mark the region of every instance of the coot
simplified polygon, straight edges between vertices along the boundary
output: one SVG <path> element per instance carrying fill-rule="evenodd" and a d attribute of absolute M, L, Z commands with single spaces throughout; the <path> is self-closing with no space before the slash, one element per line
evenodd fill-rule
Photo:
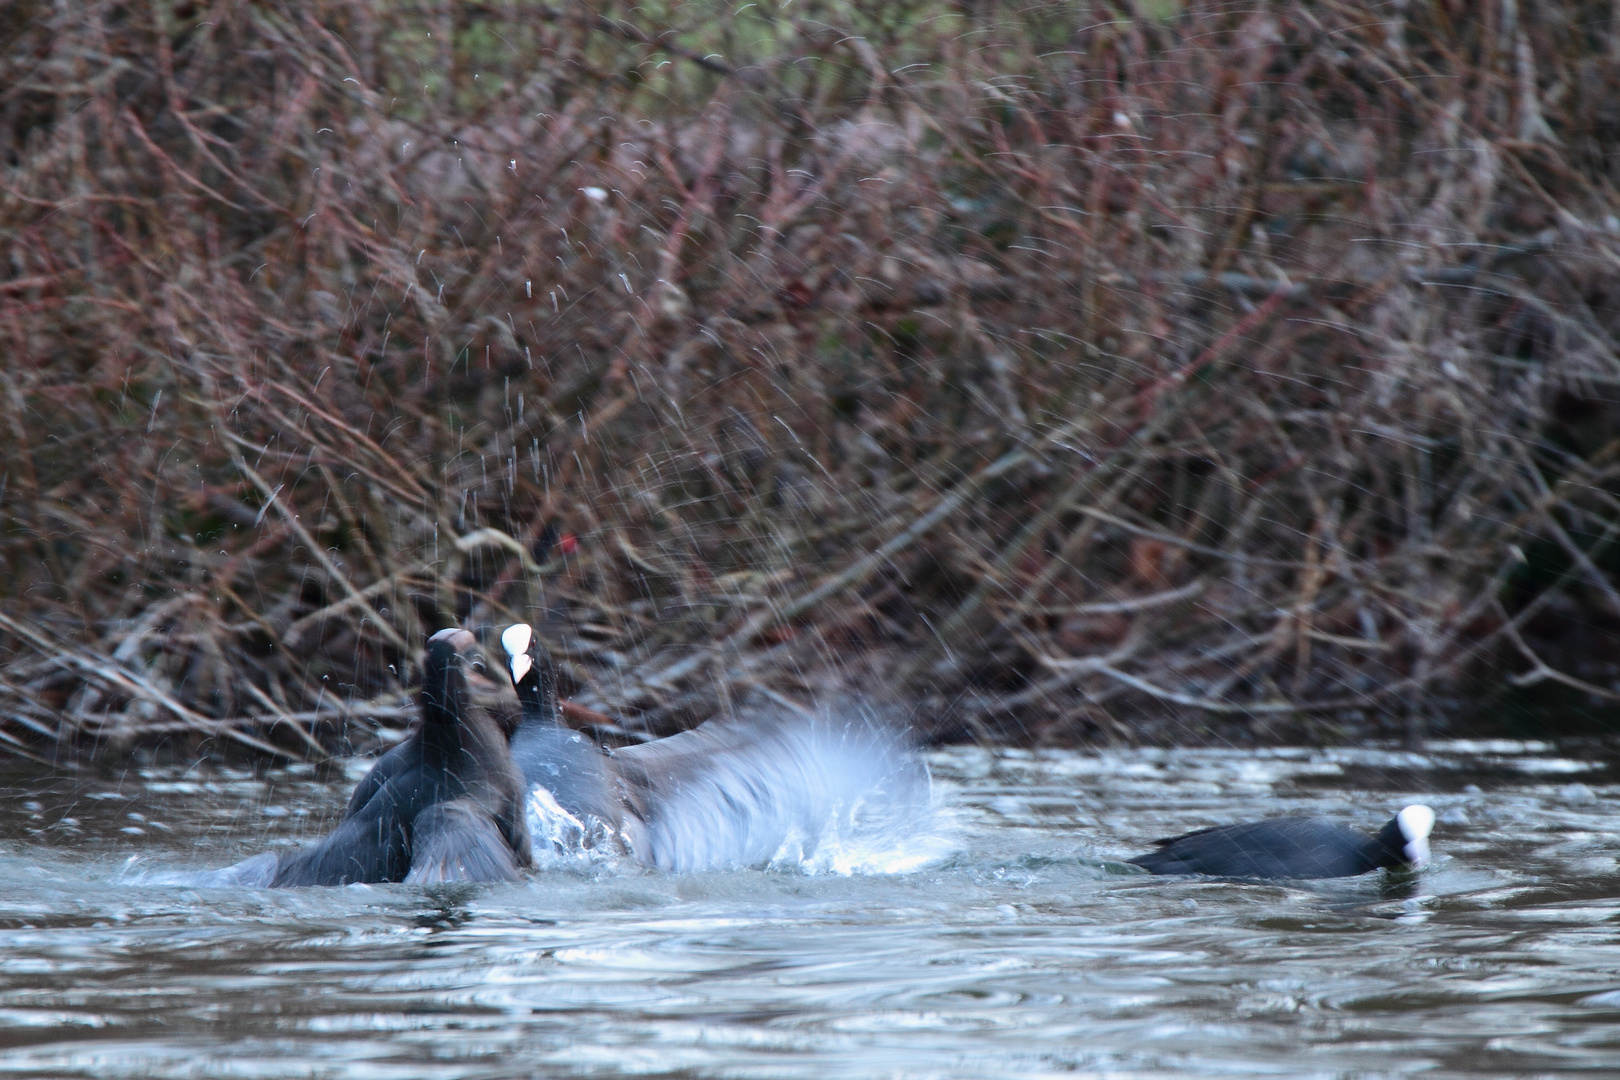
<path fill-rule="evenodd" d="M 1207 828 L 1156 842 L 1157 850 L 1127 861 L 1160 875 L 1205 875 L 1222 877 L 1296 879 L 1356 876 L 1378 868 L 1398 870 L 1422 868 L 1429 861 L 1429 837 L 1436 816 L 1428 806 L 1413 804 L 1403 809 L 1374 837 L 1320 818 L 1279 818 L 1253 823 Z"/>
<path fill-rule="evenodd" d="M 514 880 L 531 861 L 521 774 L 513 764 L 505 731 L 496 715 L 469 692 L 469 682 L 487 678 L 487 665 L 473 634 L 452 628 L 430 637 L 423 665 L 420 726 L 378 762 L 356 788 L 345 817 L 331 835 L 281 860 L 269 884 L 278 887 L 353 883 Z"/>
<path fill-rule="evenodd" d="M 521 707 L 511 684 L 487 662 L 483 650 L 469 632 L 452 629 L 441 631 L 435 636 L 450 640 L 453 636 L 456 650 L 465 658 L 461 671 L 466 703 L 458 707 L 458 715 L 470 716 L 480 711 L 489 715 L 507 738 L 512 736 L 521 721 Z M 417 766 L 420 758 L 420 746 L 414 727 L 411 734 L 377 759 L 373 766 L 354 788 L 343 817 L 351 817 L 363 809 L 378 789 L 397 774 Z M 424 683 L 429 673 L 427 664 L 432 657 L 424 657 Z M 421 726 L 420 713 L 416 728 Z"/>
<path fill-rule="evenodd" d="M 529 784 L 583 823 L 587 814 L 619 838 L 636 860 L 665 871 L 684 872 L 763 864 L 777 857 L 809 856 L 824 837 L 860 830 L 859 815 L 923 821 L 932 810 L 927 770 L 900 733 L 860 707 L 809 715 L 758 708 L 744 718 L 718 718 L 668 737 L 607 752 L 560 723 L 550 656 L 527 624 L 515 624 L 501 635 L 524 718 L 512 742 L 513 755 Z"/>
<path fill-rule="evenodd" d="M 608 758 L 597 744 L 561 723 L 554 667 L 550 656 L 527 623 L 508 626 L 500 639 L 507 656 L 508 670 L 522 710 L 522 719 L 511 739 L 511 755 L 529 790 L 544 787 L 562 810 L 581 820 L 592 816 L 615 832 L 621 828 L 625 803 L 623 786 L 610 771 Z"/>

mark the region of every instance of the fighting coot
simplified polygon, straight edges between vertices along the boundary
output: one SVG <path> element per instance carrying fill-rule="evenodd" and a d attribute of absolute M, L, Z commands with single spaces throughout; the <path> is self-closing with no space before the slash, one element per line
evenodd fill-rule
<path fill-rule="evenodd" d="M 1281 818 L 1252 823 L 1208 828 L 1156 842 L 1158 850 L 1127 860 L 1159 875 L 1202 875 L 1245 878 L 1318 878 L 1356 876 L 1381 867 L 1396 870 L 1422 868 L 1429 860 L 1429 836 L 1436 817 L 1430 807 L 1414 804 L 1402 809 L 1375 837 L 1317 818 Z"/>
<path fill-rule="evenodd" d="M 666 871 L 685 872 L 763 864 L 792 850 L 807 856 L 829 832 L 858 828 L 856 814 L 889 815 L 922 822 L 932 810 L 927 771 L 899 732 L 858 707 L 839 720 L 831 711 L 813 715 L 755 709 L 745 718 L 718 718 L 668 737 L 607 752 L 560 723 L 551 658 L 527 624 L 515 624 L 501 635 L 524 718 L 512 742 L 513 755 L 530 787 L 544 789 L 559 807 L 578 818 L 591 815 L 620 837 L 636 860 Z"/>
<path fill-rule="evenodd" d="M 507 738 L 512 736 L 521 721 L 521 706 L 510 682 L 497 671 L 491 671 L 482 649 L 470 633 L 451 628 L 434 636 L 448 640 L 454 637 L 456 647 L 467 660 L 462 666 L 462 681 L 466 700 L 459 712 L 469 716 L 481 710 L 489 715 Z M 351 793 L 344 815 L 349 818 L 362 810 L 377 790 L 397 774 L 416 766 L 420 758 L 420 746 L 414 731 L 379 758 Z M 424 661 L 424 682 L 429 673 Z"/>
<path fill-rule="evenodd" d="M 550 655 L 526 623 L 509 626 L 500 637 L 523 717 L 511 739 L 511 754 L 529 789 L 545 788 L 561 809 L 581 820 L 592 816 L 614 831 L 621 829 L 624 806 L 622 786 L 609 770 L 609 759 L 598 745 L 561 723 L 555 674 Z"/>
<path fill-rule="evenodd" d="M 343 820 L 331 835 L 281 860 L 269 884 L 276 886 L 335 885 L 357 882 L 425 882 L 459 880 L 512 880 L 531 860 L 521 775 L 513 763 L 504 729 L 496 714 L 469 691 L 469 683 L 489 681 L 486 662 L 472 633 L 452 628 L 430 637 L 424 660 L 420 726 L 384 757 L 358 785 Z"/>

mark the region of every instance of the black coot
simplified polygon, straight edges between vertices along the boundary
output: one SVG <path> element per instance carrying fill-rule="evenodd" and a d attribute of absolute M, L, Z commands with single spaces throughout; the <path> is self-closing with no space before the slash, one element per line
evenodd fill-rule
<path fill-rule="evenodd" d="M 482 649 L 470 633 L 452 628 L 439 632 L 435 637 L 453 641 L 453 648 L 466 660 L 461 666 L 462 694 L 458 696 L 457 714 L 469 722 L 482 725 L 485 713 L 509 740 L 521 722 L 521 707 L 509 680 L 490 670 Z M 419 766 L 421 757 L 420 741 L 413 733 L 379 757 L 352 792 L 344 814 L 345 819 L 359 813 L 382 786 L 396 775 Z M 432 672 L 433 655 L 424 657 L 424 689 Z"/>
<path fill-rule="evenodd" d="M 548 651 L 543 647 L 529 625 L 520 623 L 507 628 L 501 639 L 523 717 L 511 739 L 511 757 L 529 789 L 544 788 L 562 809 L 580 820 L 593 816 L 616 831 L 621 827 L 624 804 L 622 786 L 610 770 L 609 759 L 597 744 L 561 723 L 554 668 Z"/>
<path fill-rule="evenodd" d="M 1161 875 L 1201 875 L 1244 878 L 1318 878 L 1356 876 L 1382 867 L 1396 870 L 1421 868 L 1429 861 L 1429 836 L 1436 816 L 1429 807 L 1415 804 L 1402 809 L 1375 837 L 1317 818 L 1281 818 L 1246 824 L 1208 828 L 1157 842 L 1157 850 L 1128 861 Z"/>
<path fill-rule="evenodd" d="M 442 630 L 429 639 L 423 666 L 420 726 L 378 762 L 356 788 L 344 819 L 331 835 L 279 861 L 271 886 L 337 885 L 351 883 L 514 880 L 532 862 L 524 808 L 525 786 L 512 759 L 500 717 L 469 690 L 469 683 L 492 682 L 476 639 L 467 630 Z"/>

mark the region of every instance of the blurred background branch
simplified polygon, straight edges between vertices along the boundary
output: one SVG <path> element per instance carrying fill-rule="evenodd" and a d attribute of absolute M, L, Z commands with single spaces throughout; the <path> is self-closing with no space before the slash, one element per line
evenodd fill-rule
<path fill-rule="evenodd" d="M 747 6 L 404 2 L 20 3 L 0 11 L 0 444 L 0 752 L 35 756 L 224 750 L 305 757 L 346 750 L 409 717 L 414 644 L 442 624 L 534 620 L 557 646 L 579 717 L 622 739 L 694 723 L 753 691 L 792 698 L 848 683 L 904 698 L 928 735 L 1043 742 L 1411 736 L 1541 692 L 1539 709 L 1604 701 L 1618 685 L 1620 290 L 1620 31 L 1608 2 L 1383 4 L 766 2 Z"/>

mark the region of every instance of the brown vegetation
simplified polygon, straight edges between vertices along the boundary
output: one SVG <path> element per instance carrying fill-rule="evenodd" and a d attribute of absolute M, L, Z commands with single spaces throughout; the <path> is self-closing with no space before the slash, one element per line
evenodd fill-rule
<path fill-rule="evenodd" d="M 1620 674 L 1620 451 L 1614 403 L 1620 376 L 1620 31 L 1610 2 L 1306 2 L 760 3 L 729 19 L 730 6 L 641 7 L 358 0 L 52 5 L 25 0 L 0 14 L 0 340 L 4 341 L 0 498 L 0 742 L 14 751 L 216 740 L 311 756 L 409 714 L 410 667 L 425 633 L 450 622 L 541 621 L 603 729 L 668 730 L 753 692 L 801 697 L 840 679 L 871 680 L 917 701 L 931 731 L 1054 740 L 1416 730 L 1462 690 L 1554 682 L 1602 700 Z"/>

